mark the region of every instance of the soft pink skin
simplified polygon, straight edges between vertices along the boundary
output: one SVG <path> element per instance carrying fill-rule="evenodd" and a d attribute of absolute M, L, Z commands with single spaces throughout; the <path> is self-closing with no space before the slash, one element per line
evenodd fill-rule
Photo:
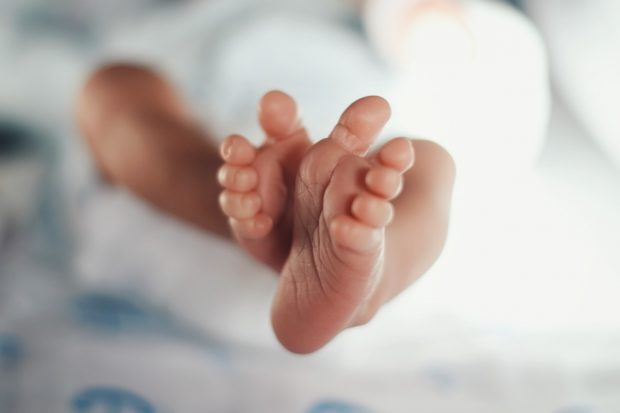
<path fill-rule="evenodd" d="M 229 137 L 221 144 L 221 153 L 225 163 L 220 170 L 219 183 L 225 188 L 220 197 L 220 205 L 228 217 L 232 231 L 241 246 L 257 259 L 280 273 L 289 254 L 292 240 L 293 211 L 290 207 L 293 201 L 295 178 L 302 157 L 311 144 L 307 134 L 297 116 L 297 107 L 290 97 L 281 92 L 273 91 L 264 96 L 259 104 L 259 121 L 266 135 L 265 143 L 259 148 L 253 148 L 245 138 L 235 135 Z M 233 181 L 232 177 L 238 175 L 239 171 L 246 171 L 249 176 L 252 172 L 257 179 L 250 178 L 242 184 Z M 259 203 L 253 201 L 258 194 Z"/>
<path fill-rule="evenodd" d="M 270 92 L 260 101 L 261 123 L 267 135 L 267 142 L 253 153 L 249 143 L 236 135 L 229 138 L 222 144 L 222 153 L 226 163 L 222 168 L 220 183 L 226 188 L 220 198 L 221 206 L 230 219 L 232 230 L 242 246 L 254 256 L 281 272 L 281 280 L 273 303 L 272 320 L 276 335 L 285 346 L 295 352 L 311 352 L 321 347 L 343 329 L 358 322 L 358 314 L 367 304 L 379 283 L 384 268 L 385 228 L 394 216 L 392 200 L 403 188 L 403 174 L 414 165 L 412 142 L 403 138 L 391 140 L 371 156 L 366 156 L 367 151 L 389 118 L 391 109 L 384 99 L 374 96 L 360 99 L 347 108 L 329 137 L 310 147 L 307 135 L 297 120 L 297 111 L 292 99 L 280 92 Z M 244 170 L 253 185 L 227 178 Z M 283 111 L 270 120 L 264 114 L 275 107 Z M 270 161 L 261 163 L 261 157 Z"/>
<path fill-rule="evenodd" d="M 317 351 L 343 329 L 368 322 L 382 305 L 401 292 L 428 270 L 440 253 L 445 240 L 455 171 L 451 157 L 440 146 L 428 141 L 399 138 L 389 142 L 372 155 L 366 156 L 368 148 L 389 117 L 389 107 L 383 99 L 375 97 L 362 98 L 347 109 L 330 137 L 312 145 L 298 119 L 296 106 L 292 99 L 281 92 L 269 92 L 259 104 L 259 119 L 267 137 L 264 145 L 255 149 L 241 136 L 231 136 L 219 148 L 225 164 L 218 158 L 216 144 L 191 120 L 190 111 L 167 82 L 160 75 L 144 67 L 112 64 L 93 73 L 80 95 L 77 109 L 78 121 L 98 166 L 109 182 L 124 186 L 154 206 L 214 234 L 230 238 L 230 230 L 242 248 L 281 274 L 279 287 L 274 299 L 272 317 L 275 333 L 286 348 L 299 354 Z M 218 182 L 226 189 L 219 193 Z"/>

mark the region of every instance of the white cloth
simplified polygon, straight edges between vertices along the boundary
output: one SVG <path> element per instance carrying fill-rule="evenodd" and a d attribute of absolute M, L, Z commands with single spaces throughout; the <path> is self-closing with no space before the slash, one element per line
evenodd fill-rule
<path fill-rule="evenodd" d="M 0 279 L 0 411 L 13 413 L 118 411 L 175 412 L 408 413 L 412 411 L 565 413 L 616 412 L 620 407 L 617 303 L 615 299 L 617 263 L 591 245 L 613 246 L 619 231 L 583 232 L 588 223 L 573 225 L 582 211 L 599 212 L 601 221 L 611 216 L 619 198 L 605 189 L 618 181 L 590 152 L 591 178 L 607 184 L 575 209 L 567 199 L 586 199 L 591 189 L 582 180 L 561 181 L 574 166 L 563 158 L 548 158 L 543 182 L 521 179 L 518 185 L 499 188 L 496 199 L 480 189 L 466 197 L 467 187 L 457 190 L 454 226 L 446 251 L 438 264 L 422 281 L 384 309 L 370 326 L 345 332 L 319 354 L 303 358 L 288 355 L 277 345 L 269 326 L 269 304 L 277 279 L 234 247 L 158 213 L 125 191 L 99 185 L 86 158 L 72 143 L 66 166 L 73 200 L 72 218 L 76 236 L 75 266 L 78 283 L 59 289 L 48 269 L 25 265 L 2 267 L 14 276 Z M 315 139 L 325 135 L 347 103 L 365 93 L 395 94 L 395 79 L 368 47 L 348 8 L 316 2 L 259 2 L 223 0 L 185 3 L 115 22 L 113 31 L 102 22 L 97 50 L 77 66 L 73 48 L 56 62 L 72 65 L 64 80 L 73 86 L 96 59 L 119 57 L 137 58 L 164 70 L 196 105 L 198 114 L 221 136 L 233 130 L 260 139 L 254 119 L 255 101 L 272 86 L 288 90 L 300 101 L 302 112 Z M 408 106 L 396 104 L 396 128 L 413 134 Z M 507 128 L 532 120 L 519 113 L 501 112 Z M 541 52 L 527 31 L 524 43 Z M 435 111 L 434 119 L 451 118 L 451 112 Z M 69 100 L 60 87 L 50 97 Z M 491 100 L 476 106 L 491 110 L 497 103 Z M 525 215 L 520 198 L 532 200 Z M 431 86 L 416 107 L 433 96 Z M 545 69 L 536 65 L 533 76 L 537 80 Z M 609 228 L 618 228 L 618 220 L 608 219 Z M 486 211 L 475 199 L 489 200 Z M 279 3 L 280 13 L 265 12 Z M 263 45 L 270 53 L 262 56 L 258 46 Z M 554 216 L 554 205 L 566 212 Z M 40 50 L 31 55 L 46 61 Z M 604 321 L 591 330 L 592 320 Z M 540 215 L 535 203 L 545 204 Z M 584 154 L 582 146 L 570 153 Z M 505 77 L 520 76 L 517 69 Z M 556 155 L 567 148 L 558 144 Z"/>

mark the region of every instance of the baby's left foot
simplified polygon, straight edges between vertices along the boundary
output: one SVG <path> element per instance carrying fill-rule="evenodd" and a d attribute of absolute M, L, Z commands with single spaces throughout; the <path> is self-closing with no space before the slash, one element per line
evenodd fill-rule
<path fill-rule="evenodd" d="M 345 111 L 330 137 L 319 142 L 308 150 L 300 166 L 295 187 L 294 208 L 293 245 L 283 271 L 273 307 L 272 319 L 277 337 L 291 351 L 305 353 L 317 350 L 344 328 L 362 323 L 369 315 L 367 305 L 383 273 L 385 228 L 392 219 L 393 209 L 390 200 L 397 196 L 402 186 L 402 174 L 413 165 L 413 146 L 407 138 L 394 139 L 386 144 L 373 156 L 364 156 L 389 118 L 390 108 L 386 101 L 378 97 L 366 97 L 355 102 Z"/>
<path fill-rule="evenodd" d="M 232 135 L 223 142 L 221 149 L 225 162 L 218 174 L 218 179 L 224 190 L 220 196 L 220 203 L 224 213 L 228 216 L 232 231 L 241 247 L 257 259 L 278 272 L 282 270 L 291 248 L 293 220 L 292 208 L 295 179 L 301 160 L 306 150 L 311 144 L 306 131 L 298 118 L 297 105 L 291 97 L 279 91 L 271 91 L 262 98 L 259 104 L 259 120 L 266 137 L 265 142 L 258 148 L 253 147 L 243 136 Z"/>

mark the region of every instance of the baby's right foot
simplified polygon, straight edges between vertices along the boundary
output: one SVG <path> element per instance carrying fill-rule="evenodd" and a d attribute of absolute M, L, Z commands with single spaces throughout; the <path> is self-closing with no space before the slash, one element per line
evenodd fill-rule
<path fill-rule="evenodd" d="M 373 155 L 366 156 L 367 151 L 390 117 L 390 107 L 384 99 L 372 96 L 357 100 L 344 112 L 330 137 L 319 142 L 307 151 L 298 171 L 294 209 L 293 243 L 290 254 L 283 271 L 272 309 L 272 322 L 276 334 L 284 346 L 293 352 L 304 353 L 315 351 L 324 345 L 343 329 L 366 322 L 376 310 L 373 304 L 373 296 L 383 277 L 386 246 L 385 231 L 393 216 L 393 207 L 390 201 L 396 197 L 403 185 L 403 174 L 413 165 L 414 155 L 411 140 L 404 138 L 394 139 L 383 145 Z"/>
<path fill-rule="evenodd" d="M 243 137 L 238 135 L 229 136 L 221 145 L 221 154 L 225 162 L 218 174 L 218 180 L 225 189 L 220 196 L 220 204 L 224 212 L 229 218 L 230 227 L 241 246 L 257 259 L 273 268 L 280 273 L 291 249 L 293 218 L 291 207 L 296 176 L 302 157 L 311 144 L 306 131 L 299 121 L 296 105 L 292 98 L 281 92 L 273 91 L 266 94 L 259 103 L 259 121 L 266 135 L 265 143 L 257 149 Z"/>

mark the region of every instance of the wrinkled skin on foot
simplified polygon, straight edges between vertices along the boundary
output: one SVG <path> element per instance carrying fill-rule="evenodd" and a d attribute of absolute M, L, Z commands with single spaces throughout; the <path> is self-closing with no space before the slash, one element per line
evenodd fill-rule
<path fill-rule="evenodd" d="M 389 118 L 391 109 L 386 101 L 374 96 L 360 99 L 347 108 L 329 137 L 311 146 L 307 134 L 297 119 L 297 112 L 293 100 L 280 92 L 271 92 L 262 99 L 260 106 L 260 121 L 268 138 L 260 148 L 254 148 L 241 136 L 231 136 L 222 144 L 222 155 L 226 162 L 220 171 L 219 181 L 225 188 L 221 197 L 222 208 L 229 217 L 232 229 L 240 243 L 250 254 L 281 272 L 281 280 L 274 301 L 272 319 L 276 335 L 289 350 L 304 353 L 320 348 L 344 328 L 358 323 L 358 318 L 371 296 L 382 275 L 385 243 L 385 228 L 391 221 L 394 213 L 391 202 L 402 189 L 402 175 L 414 164 L 413 148 L 409 140 L 401 138 L 390 141 L 369 157 L 366 153 Z"/>

